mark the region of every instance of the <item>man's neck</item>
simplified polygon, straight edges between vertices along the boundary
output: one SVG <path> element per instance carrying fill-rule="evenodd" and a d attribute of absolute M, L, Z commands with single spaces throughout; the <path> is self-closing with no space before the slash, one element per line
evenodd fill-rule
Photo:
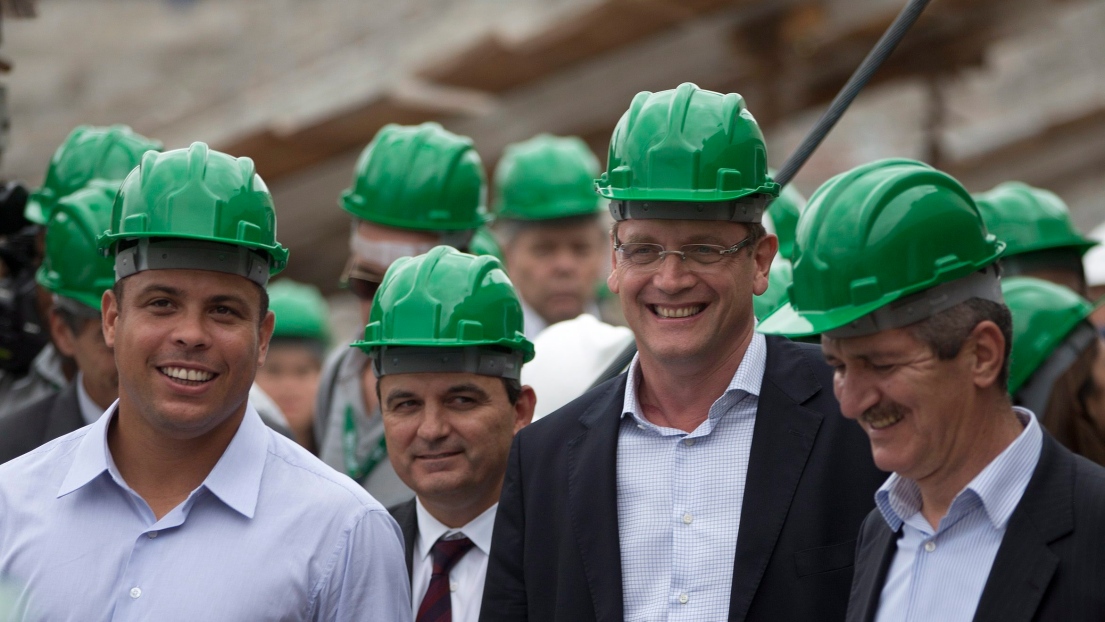
<path fill-rule="evenodd" d="M 969 428 L 973 433 L 969 437 L 960 439 L 950 454 L 948 463 L 929 476 L 917 481 L 922 497 L 922 515 L 935 531 L 947 513 L 956 496 L 995 459 L 1018 438 L 1024 427 L 1005 399 L 990 400 L 982 409 L 981 416 L 976 418 L 977 424 Z"/>
<path fill-rule="evenodd" d="M 140 496 L 145 500 L 158 520 L 185 500 L 206 478 L 222 456 L 239 428 L 245 412 L 245 406 L 214 429 L 197 437 L 188 439 L 170 438 L 152 429 L 139 414 L 121 402 L 108 430 L 108 443 L 112 458 L 124 480 Z"/>
<path fill-rule="evenodd" d="M 637 388 L 637 396 L 645 418 L 656 425 L 691 432 L 708 417 L 710 407 L 725 392 L 741 363 L 753 337 L 751 328 L 733 348 L 727 350 L 722 356 L 705 360 L 691 360 L 675 362 L 657 360 L 644 351 L 640 352 L 638 362 L 640 382 Z"/>
<path fill-rule="evenodd" d="M 481 496 L 477 499 L 466 498 L 448 499 L 435 499 L 422 495 L 418 495 L 418 500 L 430 515 L 442 524 L 451 529 L 460 529 L 482 514 L 498 502 L 501 489 L 501 485 L 494 490 Z"/>

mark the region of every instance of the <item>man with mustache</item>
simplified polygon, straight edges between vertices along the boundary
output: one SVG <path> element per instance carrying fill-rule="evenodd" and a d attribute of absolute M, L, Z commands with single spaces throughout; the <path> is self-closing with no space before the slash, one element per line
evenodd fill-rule
<path fill-rule="evenodd" d="M 752 298 L 764 292 L 778 240 L 759 223 L 765 206 L 780 190 L 768 174 L 763 136 L 740 95 L 709 92 L 687 82 L 670 91 L 638 93 L 613 132 L 607 170 L 596 183 L 615 219 L 610 287 L 618 296 L 639 350 L 629 370 L 522 430 L 515 437 L 499 507 L 481 617 L 485 620 L 842 620 L 846 608 L 857 530 L 884 475 L 873 467 L 862 432 L 842 419 L 831 393 L 831 374 L 815 347 L 756 334 Z"/>
<path fill-rule="evenodd" d="M 824 356 L 834 370 L 833 385 L 844 417 L 856 420 L 867 434 L 876 465 L 893 473 L 875 495 L 876 507 L 865 520 L 859 540 L 848 620 L 855 622 L 917 620 L 965 621 L 1052 620 L 1105 620 L 1105 555 L 1105 470 L 1064 448 L 1043 430 L 1033 412 L 1012 405 L 1007 392 L 1012 320 L 1001 291 L 997 263 L 1005 245 L 988 232 L 974 200 L 955 179 L 920 162 L 899 159 L 872 162 L 832 178 L 814 194 L 799 220 L 790 302 L 762 323 L 761 331 L 783 334 L 821 333 Z"/>
<path fill-rule="evenodd" d="M 186 149 L 147 153 L 123 183 L 113 205 L 111 227 L 98 240 L 99 249 L 114 256 L 115 284 L 102 295 L 104 341 L 114 350 L 119 380 L 119 400 L 95 422 L 0 467 L 0 581 L 18 585 L 18 604 L 27 622 L 95 622 L 111 620 L 195 620 L 236 622 L 244 620 L 346 621 L 371 615 L 386 620 L 410 620 L 409 589 L 402 577 L 402 540 L 397 525 L 384 508 L 347 477 L 337 473 L 289 439 L 266 427 L 248 399 L 257 368 L 264 362 L 274 324 L 264 284 L 286 266 L 288 251 L 276 241 L 276 218 L 271 196 L 248 158 L 234 158 L 196 142 Z"/>
<path fill-rule="evenodd" d="M 474 622 L 478 620 L 496 510 L 512 437 L 533 417 L 535 391 L 519 382 L 522 364 L 533 357 L 533 347 L 523 334 L 523 313 L 515 291 L 496 258 L 467 255 L 442 245 L 419 257 L 398 259 L 389 269 L 376 296 L 363 341 L 354 343 L 371 358 L 391 464 L 399 476 L 416 494 L 416 498 L 390 509 L 404 532 L 409 575 L 412 583 L 412 606 L 418 622 Z"/>

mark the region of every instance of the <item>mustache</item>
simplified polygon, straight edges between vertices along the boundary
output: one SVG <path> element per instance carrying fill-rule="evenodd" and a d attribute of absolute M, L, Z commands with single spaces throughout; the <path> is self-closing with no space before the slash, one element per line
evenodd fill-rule
<path fill-rule="evenodd" d="M 904 407 L 897 403 L 892 401 L 887 401 L 879 403 L 865 411 L 862 416 L 863 421 L 870 421 L 873 419 L 880 419 L 890 417 L 897 417 L 903 415 L 905 411 Z"/>

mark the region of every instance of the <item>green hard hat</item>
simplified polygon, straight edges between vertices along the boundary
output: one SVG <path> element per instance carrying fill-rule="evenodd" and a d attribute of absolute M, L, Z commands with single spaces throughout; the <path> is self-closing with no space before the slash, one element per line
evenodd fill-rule
<path fill-rule="evenodd" d="M 1085 321 L 1094 309 L 1094 305 L 1068 288 L 1039 279 L 1028 277 L 1010 277 L 1002 280 L 1002 289 L 1013 318 L 1013 340 L 1010 364 L 1009 391 L 1015 394 L 1068 337 L 1075 328 Z"/>
<path fill-rule="evenodd" d="M 806 200 L 792 185 L 787 185 L 782 190 L 779 196 L 770 203 L 767 209 L 765 223 L 770 222 L 771 228 L 779 240 L 778 252 L 781 257 L 789 260 L 792 256 L 796 229 L 798 220 Z"/>
<path fill-rule="evenodd" d="M 487 227 L 479 227 L 474 233 L 468 245 L 468 250 L 472 255 L 482 256 L 484 255 L 493 257 L 505 263 L 505 261 L 501 247 L 494 235 Z"/>
<path fill-rule="evenodd" d="M 544 220 L 594 214 L 601 211 L 600 198 L 594 191 L 594 178 L 600 173 L 598 160 L 584 141 L 576 137 L 559 137 L 543 134 L 507 147 L 495 171 L 494 182 L 496 193 L 495 213 L 499 218 L 525 220 Z"/>
<path fill-rule="evenodd" d="M 135 133 L 126 125 L 116 125 L 108 127 L 95 127 L 82 125 L 74 129 L 54 153 L 48 166 L 44 182 L 28 199 L 24 214 L 27 219 L 38 224 L 46 224 L 53 208 L 59 199 L 82 188 L 93 179 L 116 181 L 122 180 L 139 162 L 143 154 L 150 150 L 161 151 L 163 144 Z"/>
<path fill-rule="evenodd" d="M 316 287 L 284 278 L 271 284 L 267 287 L 270 302 L 269 306 L 275 315 L 275 325 L 273 338 L 311 339 L 326 343 L 330 341 L 329 316 L 329 308 L 324 298 Z"/>
<path fill-rule="evenodd" d="M 36 282 L 56 295 L 71 299 L 99 312 L 104 291 L 111 289 L 115 281 L 114 261 L 98 252 L 97 238 L 110 224 L 113 204 L 120 181 L 93 180 L 83 189 L 68 195 L 57 202 L 46 225 L 45 248 L 44 258 L 36 274 Z"/>
<path fill-rule="evenodd" d="M 116 278 L 121 279 L 140 270 L 172 268 L 204 269 L 239 274 L 264 287 L 269 277 L 286 268 L 288 251 L 276 241 L 276 215 L 271 196 L 250 158 L 238 158 L 212 150 L 203 142 L 196 142 L 186 149 L 146 153 L 139 166 L 124 180 L 114 203 L 110 227 L 98 240 L 101 253 L 116 255 Z"/>
<path fill-rule="evenodd" d="M 968 298 L 1001 299 L 995 263 L 1005 246 L 987 231 L 971 195 L 952 177 L 920 162 L 904 159 L 886 159 L 866 164 L 831 178 L 814 193 L 798 221 L 793 259 L 793 283 L 788 291 L 789 301 L 759 325 L 760 332 L 798 337 L 831 331 L 837 336 L 856 336 L 916 322 Z M 928 296 L 910 296 L 940 286 Z"/>
<path fill-rule="evenodd" d="M 772 263 L 768 277 L 768 288 L 763 294 L 753 297 L 753 304 L 754 316 L 761 321 L 787 302 L 788 289 L 793 279 L 793 273 L 792 264 L 787 260 L 781 257 L 776 257 Z"/>
<path fill-rule="evenodd" d="M 486 181 L 481 161 L 471 139 L 448 132 L 437 123 L 428 122 L 417 126 L 387 125 L 380 130 L 362 153 L 356 165 L 352 186 L 343 192 L 340 201 L 341 206 L 356 218 L 395 228 L 434 231 L 451 231 L 474 230 L 491 220 L 486 205 Z"/>
<path fill-rule="evenodd" d="M 397 259 L 388 270 L 376 294 L 363 340 L 352 344 L 366 352 L 374 361 L 376 374 L 461 371 L 518 379 L 523 362 L 533 359 L 534 345 L 524 337 L 523 311 L 516 292 L 499 261 L 493 257 L 468 255 L 446 246 L 437 246 L 422 256 Z"/>
<path fill-rule="evenodd" d="M 766 202 L 779 194 L 779 186 L 768 175 L 766 146 L 759 127 L 739 94 L 723 94 L 700 89 L 695 84 L 685 83 L 673 90 L 638 93 L 615 127 L 610 143 L 607 170 L 596 182 L 598 193 L 610 200 L 610 210 L 616 221 L 631 218 L 659 218 L 759 222 Z"/>
<path fill-rule="evenodd" d="M 1055 193 L 1018 182 L 1006 182 L 985 193 L 979 194 L 974 197 L 988 230 L 1006 244 L 1003 260 L 1019 254 L 1037 251 L 1068 248 L 1077 252 L 1079 256 L 1098 243 L 1085 238 L 1075 228 L 1067 205 Z"/>

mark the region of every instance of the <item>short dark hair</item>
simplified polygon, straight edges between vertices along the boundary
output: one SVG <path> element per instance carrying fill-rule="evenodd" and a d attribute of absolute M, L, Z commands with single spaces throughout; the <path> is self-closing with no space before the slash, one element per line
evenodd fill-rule
<path fill-rule="evenodd" d="M 269 309 L 269 296 L 266 288 L 262 287 L 256 283 L 250 281 L 253 286 L 259 290 L 260 300 L 260 309 L 258 318 L 262 322 L 266 316 Z M 116 281 L 112 289 L 118 305 L 122 304 L 124 293 L 124 285 L 126 278 Z"/>
<path fill-rule="evenodd" d="M 91 324 L 99 324 L 96 319 L 89 314 L 78 314 L 63 306 L 55 305 L 52 308 L 52 313 L 56 314 L 64 323 L 73 335 L 78 337 L 82 335 L 84 331 L 88 329 Z"/>
<path fill-rule="evenodd" d="M 508 245 L 512 240 L 524 231 L 549 226 L 571 226 L 591 224 L 601 233 L 602 229 L 601 213 L 595 213 L 540 220 L 525 220 L 505 218 L 496 221 L 493 229 L 500 244 Z"/>
<path fill-rule="evenodd" d="M 1003 304 L 978 298 L 973 298 L 968 300 L 911 325 L 906 328 L 914 338 L 926 344 L 940 360 L 949 360 L 958 356 L 971 332 L 979 324 L 984 321 L 990 321 L 997 325 L 1005 340 L 1004 359 L 996 381 L 1003 392 L 1007 391 L 1008 384 L 1013 325 L 1011 312 L 1007 306 Z"/>

